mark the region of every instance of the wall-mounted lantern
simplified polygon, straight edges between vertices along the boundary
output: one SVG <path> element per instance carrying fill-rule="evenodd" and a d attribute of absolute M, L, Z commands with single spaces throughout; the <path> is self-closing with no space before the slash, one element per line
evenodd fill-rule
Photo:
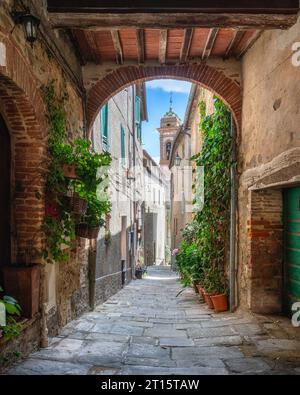
<path fill-rule="evenodd" d="M 32 45 L 36 41 L 38 33 L 38 29 L 40 24 L 40 20 L 29 12 L 29 10 L 25 10 L 27 11 L 13 11 L 11 12 L 11 16 L 15 24 L 15 25 L 22 24 L 24 28 L 26 36 L 26 40 Z"/>
<path fill-rule="evenodd" d="M 178 168 L 181 164 L 181 158 L 177 152 L 177 154 L 175 160 L 175 164 Z"/>

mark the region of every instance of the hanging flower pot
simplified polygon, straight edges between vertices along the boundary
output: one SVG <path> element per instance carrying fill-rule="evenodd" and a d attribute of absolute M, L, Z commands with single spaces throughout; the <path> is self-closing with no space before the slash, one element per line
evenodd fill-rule
<path fill-rule="evenodd" d="M 80 197 L 78 194 L 74 193 L 72 197 L 71 195 L 70 201 L 71 207 L 73 213 L 76 214 L 82 215 L 86 213 L 88 205 L 88 201 Z"/>
<path fill-rule="evenodd" d="M 214 308 L 216 312 L 223 312 L 228 310 L 228 302 L 226 294 L 219 294 L 217 295 L 211 296 L 211 298 Z"/>
<path fill-rule="evenodd" d="M 101 227 L 90 227 L 86 224 L 82 223 L 78 224 L 77 224 L 75 228 L 75 232 L 76 236 L 77 236 L 88 239 L 97 239 L 100 228 Z"/>
<path fill-rule="evenodd" d="M 80 179 L 76 172 L 76 165 L 63 164 L 62 168 L 63 174 L 65 178 L 74 179 Z"/>

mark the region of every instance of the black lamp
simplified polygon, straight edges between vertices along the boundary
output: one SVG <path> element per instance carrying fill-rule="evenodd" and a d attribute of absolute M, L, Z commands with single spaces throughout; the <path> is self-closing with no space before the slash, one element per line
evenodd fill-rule
<path fill-rule="evenodd" d="M 180 166 L 181 162 L 181 158 L 177 152 L 177 154 L 175 158 L 175 164 L 178 168 Z"/>
<path fill-rule="evenodd" d="M 38 28 L 40 24 L 40 20 L 36 17 L 33 15 L 27 10 L 28 11 L 12 11 L 11 15 L 16 25 L 18 24 L 22 24 L 24 28 L 26 34 L 26 38 L 28 42 L 32 45 L 36 41 L 38 32 Z"/>

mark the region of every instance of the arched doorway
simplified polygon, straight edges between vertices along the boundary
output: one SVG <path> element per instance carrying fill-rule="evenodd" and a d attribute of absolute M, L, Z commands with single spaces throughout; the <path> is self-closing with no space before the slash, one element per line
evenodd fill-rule
<path fill-rule="evenodd" d="M 4 120 L 0 113 L 0 265 L 2 266 L 10 263 L 11 256 L 10 227 L 10 167 L 11 159 L 10 136 Z"/>

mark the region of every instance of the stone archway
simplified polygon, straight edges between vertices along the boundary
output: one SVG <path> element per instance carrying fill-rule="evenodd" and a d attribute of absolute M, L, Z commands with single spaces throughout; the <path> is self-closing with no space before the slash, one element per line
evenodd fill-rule
<path fill-rule="evenodd" d="M 45 109 L 38 83 L 30 72 L 30 68 L 24 59 L 16 44 L 9 38 L 0 33 L 0 40 L 2 55 L 2 61 L 0 67 L 0 110 L 10 134 L 11 146 L 11 160 L 12 172 L 11 176 L 12 236 L 12 261 L 21 260 L 26 260 L 27 251 L 41 250 L 42 240 L 40 229 L 44 215 L 44 201 L 43 197 L 44 175 L 46 170 L 47 122 L 45 116 Z M 37 197 L 37 192 L 41 193 L 41 197 Z"/>
<path fill-rule="evenodd" d="M 240 85 L 233 79 L 225 75 L 225 73 L 205 63 L 197 63 L 197 64 L 154 66 L 131 66 L 121 67 L 98 80 L 96 84 L 92 86 L 88 92 L 87 103 L 87 129 L 90 130 L 97 114 L 102 105 L 117 93 L 128 86 L 141 81 L 162 78 L 168 78 L 186 80 L 198 84 L 212 91 L 224 101 L 228 105 L 231 110 L 239 132 L 241 128 L 242 97 Z"/>

